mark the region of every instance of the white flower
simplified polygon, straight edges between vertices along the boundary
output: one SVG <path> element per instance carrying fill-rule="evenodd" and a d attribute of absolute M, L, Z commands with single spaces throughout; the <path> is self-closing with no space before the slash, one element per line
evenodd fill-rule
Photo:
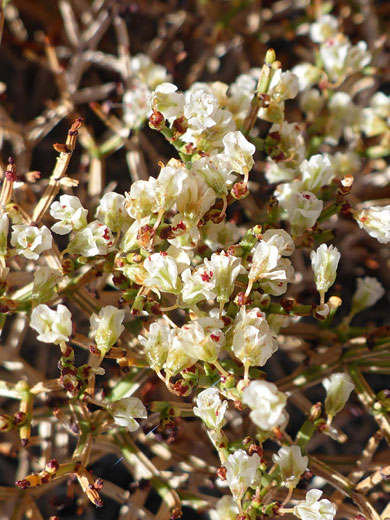
<path fill-rule="evenodd" d="M 233 498 L 233 497 L 228 495 L 224 495 L 221 499 L 219 499 L 216 505 L 216 510 L 209 510 L 210 520 L 236 520 L 239 510 L 237 504 Z"/>
<path fill-rule="evenodd" d="M 287 210 L 291 227 L 291 231 L 294 236 L 298 236 L 308 229 L 314 226 L 323 209 L 323 201 L 318 199 L 314 194 L 308 191 L 298 192 L 292 194 L 288 199 L 286 204 L 280 204 Z"/>
<path fill-rule="evenodd" d="M 229 159 L 225 154 L 221 153 L 220 154 L 216 154 L 210 157 L 203 157 L 194 162 L 192 166 L 194 171 L 202 175 L 207 184 L 208 184 L 219 197 L 227 195 L 229 188 L 232 186 L 233 182 L 236 178 L 236 176 L 232 174 L 232 167 Z"/>
<path fill-rule="evenodd" d="M 165 167 L 162 167 L 159 175 L 157 179 L 156 192 L 156 197 L 159 211 L 166 211 L 176 202 L 178 198 L 187 188 L 189 180 L 188 172 L 183 168 L 181 163 L 175 159 L 171 159 Z"/>
<path fill-rule="evenodd" d="M 237 276 L 246 272 L 245 268 L 241 264 L 241 259 L 232 255 L 228 255 L 223 252 L 219 254 L 215 253 L 212 255 L 210 260 L 206 259 L 205 258 L 204 263 L 209 274 L 211 282 L 214 283 L 213 287 L 213 291 L 217 296 L 217 301 L 223 304 L 229 301 L 230 296 L 234 290 L 234 286 Z"/>
<path fill-rule="evenodd" d="M 54 290 L 59 279 L 61 279 L 61 274 L 59 270 L 55 269 L 45 266 L 38 266 L 34 274 L 33 286 L 32 293 L 32 298 L 41 301 L 48 301 L 54 296 L 55 292 Z"/>
<path fill-rule="evenodd" d="M 183 218 L 184 223 L 189 226 L 192 227 L 197 225 L 199 221 L 215 202 L 216 198 L 216 194 L 213 189 L 209 187 L 202 175 L 191 171 L 187 176 L 186 180 L 187 180 L 185 187 L 177 197 L 176 202 L 176 206 Z"/>
<path fill-rule="evenodd" d="M 232 346 L 235 356 L 246 366 L 264 366 L 267 361 L 278 348 L 275 334 L 269 327 L 266 316 L 260 309 L 255 307 L 247 312 L 243 306 L 237 316 L 234 324 Z"/>
<path fill-rule="evenodd" d="M 9 219 L 7 214 L 3 213 L 0 217 L 0 256 L 3 256 L 7 254 L 7 240 L 9 225 Z"/>
<path fill-rule="evenodd" d="M 349 375 L 344 373 L 335 373 L 328 378 L 324 379 L 322 383 L 327 392 L 327 396 L 325 402 L 326 413 L 332 417 L 334 416 L 344 408 L 345 404 L 348 400 L 350 395 L 354 388 L 354 385 Z"/>
<path fill-rule="evenodd" d="M 125 204 L 125 198 L 123 195 L 113 192 L 108 192 L 100 199 L 96 214 L 96 218 L 103 223 L 114 232 L 120 232 L 124 225 L 130 223 L 131 221 L 127 212 Z"/>
<path fill-rule="evenodd" d="M 159 253 L 155 253 L 149 256 L 144 262 L 144 266 L 149 276 L 144 281 L 144 285 L 153 289 L 158 295 L 160 291 L 176 294 L 179 294 L 181 290 L 181 283 L 178 274 L 178 266 L 174 258 L 166 253 L 161 252 Z"/>
<path fill-rule="evenodd" d="M 164 118 L 172 121 L 183 116 L 184 102 L 184 94 L 176 92 L 178 87 L 171 83 L 161 83 L 154 91 L 151 96 L 151 106 L 163 114 Z"/>
<path fill-rule="evenodd" d="M 72 328 L 71 313 L 64 305 L 60 304 L 58 305 L 56 310 L 52 310 L 46 304 L 40 304 L 32 310 L 30 326 L 40 334 L 36 337 L 41 341 L 47 343 L 52 343 L 57 344 L 68 341 L 72 333 Z"/>
<path fill-rule="evenodd" d="M 226 400 L 222 402 L 219 396 L 218 390 L 214 388 L 208 388 L 197 395 L 196 402 L 197 406 L 193 408 L 194 415 L 200 417 L 207 427 L 214 430 L 220 430 L 225 423 L 224 417 L 228 404 Z"/>
<path fill-rule="evenodd" d="M 200 340 L 204 337 L 199 329 L 192 327 L 189 335 L 184 325 L 181 329 L 174 329 L 172 340 L 169 346 L 168 354 L 163 368 L 164 368 L 168 379 L 174 376 L 183 370 L 198 362 L 198 358 L 191 355 L 193 353 L 192 348 L 197 340 L 197 333 L 200 333 Z"/>
<path fill-rule="evenodd" d="M 292 237 L 285 230 L 281 229 L 268 229 L 263 233 L 262 237 L 262 241 L 266 242 L 270 246 L 276 246 L 281 256 L 291 256 L 295 250 L 295 246 Z"/>
<path fill-rule="evenodd" d="M 372 97 L 370 101 L 370 105 L 378 116 L 384 119 L 390 117 L 390 96 L 386 96 L 383 92 L 376 92 Z"/>
<path fill-rule="evenodd" d="M 334 81 L 342 77 L 346 74 L 346 63 L 351 44 L 348 39 L 339 34 L 338 36 L 321 44 L 319 53 L 326 71 Z"/>
<path fill-rule="evenodd" d="M 252 264 L 249 273 L 249 279 L 255 281 L 265 278 L 272 279 L 273 274 L 279 260 L 280 256 L 279 250 L 277 246 L 271 243 L 270 244 L 263 240 L 261 240 L 256 246 L 252 254 Z"/>
<path fill-rule="evenodd" d="M 355 314 L 366 308 L 372 306 L 384 295 L 385 291 L 381 284 L 376 278 L 372 277 L 367 277 L 363 278 L 357 278 L 357 290 L 353 296 L 352 303 L 352 313 Z"/>
<path fill-rule="evenodd" d="M 196 304 L 203 300 L 215 299 L 216 295 L 213 289 L 216 281 L 211 281 L 210 273 L 206 269 L 203 264 L 191 272 L 189 268 L 183 271 L 181 275 L 182 279 L 182 289 L 180 295 L 182 303 L 186 306 L 191 306 Z"/>
<path fill-rule="evenodd" d="M 337 34 L 338 24 L 337 18 L 333 16 L 328 14 L 324 14 L 314 23 L 310 27 L 310 36 L 313 41 L 317 43 L 321 43 L 331 38 Z"/>
<path fill-rule="evenodd" d="M 240 500 L 248 488 L 254 484 L 257 479 L 258 468 L 260 464 L 260 458 L 256 453 L 250 456 L 243 450 L 239 449 L 229 456 L 224 465 L 227 471 L 226 474 L 226 480 L 233 495 L 236 500 Z"/>
<path fill-rule="evenodd" d="M 142 53 L 139 53 L 131 58 L 131 67 L 132 75 L 138 78 L 150 88 L 153 89 L 159 84 L 164 82 L 169 81 L 170 77 L 165 67 L 159 64 L 154 63 L 149 56 Z"/>
<path fill-rule="evenodd" d="M 297 65 L 293 67 L 292 71 L 298 79 L 299 83 L 299 90 L 302 91 L 306 90 L 310 88 L 318 82 L 321 76 L 321 70 L 310 63 L 305 62 Z"/>
<path fill-rule="evenodd" d="M 350 73 L 357 72 L 370 63 L 371 59 L 371 55 L 367 48 L 367 43 L 364 41 L 359 41 L 356 45 L 352 46 L 349 50 L 346 61 L 346 66 L 349 72 Z"/>
<path fill-rule="evenodd" d="M 52 236 L 49 229 L 45 226 L 39 228 L 35 226 L 30 226 L 21 224 L 12 226 L 11 245 L 15 247 L 17 254 L 21 255 L 29 259 L 36 260 L 39 258 L 40 253 L 51 248 L 52 246 Z"/>
<path fill-rule="evenodd" d="M 256 150 L 255 146 L 246 139 L 240 131 L 228 132 L 223 139 L 224 153 L 227 156 L 233 171 L 246 176 L 254 164 L 253 156 Z"/>
<path fill-rule="evenodd" d="M 388 129 L 387 123 L 380 117 L 376 113 L 374 109 L 370 108 L 366 108 L 361 111 L 359 125 L 362 131 L 369 137 L 371 137 L 385 133 Z"/>
<path fill-rule="evenodd" d="M 386 243 L 390 242 L 390 205 L 385 206 L 373 206 L 367 209 L 364 209 L 355 216 L 359 226 L 367 232 L 371 236 L 377 239 L 381 243 Z"/>
<path fill-rule="evenodd" d="M 188 123 L 191 127 L 200 132 L 215 125 L 216 125 L 215 114 L 218 108 L 218 102 L 214 95 L 203 90 L 200 89 L 190 93 L 189 98 L 186 102 L 184 108 L 184 116 L 188 119 Z"/>
<path fill-rule="evenodd" d="M 150 217 L 151 214 L 158 211 L 157 202 L 157 182 L 154 177 L 150 177 L 148 181 L 142 180 L 138 180 L 131 184 L 131 188 L 129 193 L 125 193 L 127 210 L 129 214 L 132 218 L 140 220 L 141 218 Z"/>
<path fill-rule="evenodd" d="M 125 132 L 127 133 L 121 137 L 127 137 L 130 129 L 137 129 L 142 125 L 147 117 L 149 108 L 149 102 L 150 90 L 142 81 L 133 77 L 131 85 L 125 92 L 122 99 L 123 107 L 123 119 L 126 125 Z"/>
<path fill-rule="evenodd" d="M 286 487 L 296 487 L 300 480 L 301 476 L 307 468 L 308 460 L 308 456 L 302 456 L 301 450 L 299 446 L 284 446 L 279 449 L 278 453 L 273 455 L 272 460 L 279 466 L 283 483 Z"/>
<path fill-rule="evenodd" d="M 107 404 L 106 409 L 109 414 L 114 418 L 115 423 L 120 426 L 125 427 L 131 432 L 136 431 L 140 426 L 134 418 L 138 418 L 145 419 L 147 416 L 147 411 L 141 400 L 135 397 L 127 397 Z"/>
<path fill-rule="evenodd" d="M 280 103 L 286 100 L 295 98 L 298 92 L 299 88 L 299 81 L 297 76 L 293 72 L 289 71 L 283 72 L 280 68 L 273 72 L 273 73 L 268 89 L 268 95 L 272 98 L 278 103 Z"/>
<path fill-rule="evenodd" d="M 310 257 L 317 290 L 321 294 L 325 294 L 333 284 L 336 278 L 338 264 L 341 256 L 337 248 L 333 246 L 328 246 L 322 243 L 316 251 L 312 251 Z"/>
<path fill-rule="evenodd" d="M 251 381 L 249 385 L 244 389 L 242 402 L 248 405 L 252 410 L 250 417 L 254 424 L 265 431 L 271 430 L 275 427 L 280 426 L 285 422 L 286 418 L 284 410 L 287 402 L 287 397 L 284 393 L 280 392 L 275 384 L 264 381 L 259 380 L 255 381 Z"/>
<path fill-rule="evenodd" d="M 66 234 L 74 230 L 79 230 L 83 228 L 87 225 L 87 218 L 88 210 L 83 207 L 78 197 L 67 195 L 62 195 L 59 200 L 52 203 L 50 207 L 50 213 L 53 218 L 60 221 L 54 224 L 51 228 L 55 233 L 62 235 Z"/>
<path fill-rule="evenodd" d="M 240 230 L 234 222 L 228 221 L 223 221 L 219 223 L 213 223 L 212 221 L 208 221 L 205 226 L 202 226 L 201 231 L 203 241 L 212 251 L 216 251 L 220 249 L 226 250 L 228 247 L 236 243 L 239 239 L 241 235 Z"/>
<path fill-rule="evenodd" d="M 308 113 L 312 113 L 313 115 L 317 115 L 321 111 L 325 104 L 326 100 L 322 94 L 316 89 L 309 89 L 302 93 L 300 97 L 299 103 L 300 107 L 304 112 Z"/>
<path fill-rule="evenodd" d="M 304 190 L 315 193 L 323 186 L 329 184 L 334 175 L 331 163 L 328 157 L 318 154 L 311 157 L 308 162 L 306 159 L 300 166 L 300 170 L 302 174 L 302 186 Z"/>
<path fill-rule="evenodd" d="M 293 509 L 294 515 L 302 520 L 333 520 L 336 514 L 336 508 L 329 500 L 325 499 L 319 500 L 322 494 L 322 491 L 315 489 L 311 489 L 306 493 L 306 497 L 304 501 L 300 501 Z"/>
<path fill-rule="evenodd" d="M 91 333 L 94 337 L 97 346 L 103 356 L 116 342 L 124 329 L 122 323 L 125 316 L 125 311 L 110 305 L 101 308 L 98 315 L 92 314 L 90 318 Z"/>
<path fill-rule="evenodd" d="M 110 250 L 112 249 L 113 239 L 110 229 L 97 220 L 95 220 L 89 224 L 82 230 L 75 232 L 75 236 L 69 243 L 67 249 L 69 253 L 81 255 L 87 257 L 91 257 L 99 255 L 107 255 Z"/>
<path fill-rule="evenodd" d="M 150 326 L 146 337 L 138 336 L 139 343 L 144 347 L 145 358 L 151 368 L 157 371 L 161 369 L 166 360 L 170 344 L 171 344 L 173 334 L 173 330 L 165 323 L 157 322 L 153 322 Z"/>
<path fill-rule="evenodd" d="M 259 280 L 261 288 L 266 294 L 270 294 L 275 296 L 279 296 L 287 291 L 287 284 L 294 282 L 295 277 L 295 273 L 294 269 L 290 260 L 285 258 L 280 258 L 275 269 L 272 273 L 272 278 L 268 279 L 263 279 Z"/>
<path fill-rule="evenodd" d="M 177 333 L 175 337 L 175 341 L 181 340 L 183 349 L 187 355 L 195 360 L 200 360 L 212 363 L 217 360 L 219 353 L 225 342 L 225 335 L 219 327 L 223 326 L 223 322 L 212 318 L 203 318 L 190 322 L 184 325 Z"/>

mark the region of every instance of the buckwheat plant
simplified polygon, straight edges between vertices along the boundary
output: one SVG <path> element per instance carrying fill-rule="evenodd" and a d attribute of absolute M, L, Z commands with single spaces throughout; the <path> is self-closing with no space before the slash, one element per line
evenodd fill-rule
<path fill-rule="evenodd" d="M 194 64 L 182 82 L 176 69 L 192 57 L 186 37 L 198 23 L 191 12 L 154 1 L 149 13 L 142 3 L 110 2 L 58 2 L 68 43 L 57 46 L 46 38 L 24 49 L 32 62 L 44 63 L 57 82 L 59 100 L 45 101 L 47 114 L 23 126 L 0 108 L 2 154 L 0 204 L 0 322 L 3 336 L 0 356 L 0 456 L 19 457 L 15 487 L 2 468 L 0 496 L 9 518 L 62 518 L 53 506 L 64 496 L 82 518 L 93 518 L 87 508 L 102 507 L 104 495 L 118 503 L 118 520 L 194 518 L 187 506 L 214 520 L 251 520 L 279 517 L 319 520 L 346 518 L 381 520 L 390 516 L 389 489 L 390 396 L 381 375 L 390 374 L 390 335 L 382 283 L 389 268 L 390 210 L 389 200 L 390 102 L 387 89 L 377 91 L 385 74 L 386 58 L 373 3 L 311 2 L 278 2 L 279 7 L 266 8 L 252 2 L 195 2 L 198 14 L 209 26 L 204 61 Z M 30 170 L 32 150 L 64 118 L 72 120 L 65 143 L 53 144 L 58 156 L 51 177 Z M 144 17 L 162 16 L 157 36 L 146 47 L 151 55 L 129 52 L 139 10 Z M 221 59 L 233 43 L 244 64 L 240 74 L 225 84 L 217 74 Z M 2 20 L 20 43 L 22 18 L 16 4 L 0 2 Z M 240 15 L 262 58 L 251 69 L 245 54 L 245 36 L 231 34 Z M 292 60 L 269 43 L 280 37 L 284 30 L 295 52 Z M 101 68 L 116 81 L 94 86 L 88 68 Z M 115 177 L 120 150 L 129 167 L 131 182 Z M 98 117 L 104 130 L 96 138 L 92 122 Z M 367 42 L 347 32 L 353 22 Z M 108 454 L 114 461 L 104 473 L 101 459 Z M 101 36 L 116 38 L 108 53 Z M 120 463 L 126 478 L 116 475 L 115 465 Z M 45 46 L 46 58 L 36 49 Z M 215 81 L 206 81 L 208 69 Z"/>

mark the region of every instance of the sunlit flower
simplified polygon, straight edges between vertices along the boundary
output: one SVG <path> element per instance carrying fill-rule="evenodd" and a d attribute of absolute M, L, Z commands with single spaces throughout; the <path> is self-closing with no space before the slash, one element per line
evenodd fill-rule
<path fill-rule="evenodd" d="M 330 377 L 323 380 L 323 385 L 328 393 L 325 402 L 325 409 L 328 415 L 334 416 L 344 408 L 345 404 L 348 400 L 350 395 L 354 388 L 354 385 L 349 375 L 344 373 L 333 373 Z"/>
<path fill-rule="evenodd" d="M 304 501 L 300 501 L 293 509 L 294 515 L 302 520 L 333 520 L 336 514 L 336 508 L 329 500 L 325 499 L 319 500 L 322 494 L 322 491 L 315 489 L 311 489 L 306 493 L 306 497 Z"/>
<path fill-rule="evenodd" d="M 68 341 L 72 333 L 72 328 L 71 313 L 64 305 L 60 304 L 58 305 L 56 310 L 52 310 L 46 304 L 40 304 L 32 310 L 30 326 L 39 333 L 37 337 L 40 341 L 47 343 L 52 343 L 57 344 Z"/>
<path fill-rule="evenodd" d="M 207 427 L 218 431 L 224 425 L 225 421 L 224 417 L 228 404 L 227 400 L 221 401 L 218 390 L 214 388 L 208 388 L 197 395 L 196 402 L 197 406 L 193 408 L 194 415 L 200 417 Z"/>
<path fill-rule="evenodd" d="M 263 430 L 268 431 L 277 426 L 281 426 L 286 420 L 285 409 L 287 397 L 284 393 L 280 392 L 275 384 L 260 380 L 255 381 L 251 381 L 249 385 L 244 389 L 242 402 L 250 407 L 252 411 L 250 417 L 254 424 Z"/>
<path fill-rule="evenodd" d="M 136 431 L 139 427 L 139 425 L 135 419 L 136 418 L 145 419 L 147 416 L 147 411 L 141 400 L 135 397 L 127 397 L 107 404 L 106 409 L 109 414 L 113 417 L 116 424 L 126 428 L 131 432 Z"/>
<path fill-rule="evenodd" d="M 33 260 L 37 260 L 42 252 L 51 248 L 52 246 L 52 236 L 49 229 L 45 226 L 39 228 L 36 226 L 30 226 L 21 224 L 12 226 L 11 245 L 15 247 L 17 254 Z"/>
<path fill-rule="evenodd" d="M 260 464 L 260 457 L 255 453 L 250 457 L 244 450 L 239 449 L 229 456 L 224 465 L 227 471 L 226 474 L 226 479 L 233 496 L 238 500 L 240 500 L 248 488 L 253 485 L 257 478 L 258 468 Z"/>

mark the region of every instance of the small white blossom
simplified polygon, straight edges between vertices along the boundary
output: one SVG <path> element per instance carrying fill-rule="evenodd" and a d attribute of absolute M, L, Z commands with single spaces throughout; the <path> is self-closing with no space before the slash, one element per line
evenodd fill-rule
<path fill-rule="evenodd" d="M 184 106 L 184 114 L 188 121 L 189 126 L 198 131 L 201 132 L 216 125 L 215 114 L 218 108 L 218 102 L 215 96 L 201 89 L 189 93 L 189 97 Z"/>
<path fill-rule="evenodd" d="M 348 400 L 350 395 L 354 388 L 354 385 L 349 375 L 344 373 L 335 373 L 328 378 L 324 379 L 322 383 L 328 393 L 325 402 L 325 407 L 326 413 L 332 417 L 334 416 L 344 408 L 345 404 Z"/>
<path fill-rule="evenodd" d="M 315 23 L 311 24 L 310 29 L 310 36 L 313 41 L 317 43 L 321 43 L 331 38 L 337 34 L 338 27 L 338 23 L 337 18 L 331 15 L 327 14 L 323 14 Z"/>
<path fill-rule="evenodd" d="M 221 499 L 219 499 L 216 505 L 216 510 L 209 510 L 210 520 L 236 520 L 239 510 L 237 504 L 233 498 L 233 497 L 228 495 L 224 495 Z"/>
<path fill-rule="evenodd" d="M 52 203 L 50 207 L 50 213 L 53 218 L 59 221 L 50 228 L 56 233 L 62 235 L 69 233 L 73 230 L 77 231 L 83 228 L 87 225 L 87 218 L 88 210 L 83 207 L 78 197 L 67 195 L 62 195 L 59 200 Z"/>
<path fill-rule="evenodd" d="M 38 266 L 34 274 L 33 286 L 32 293 L 32 298 L 36 300 L 43 301 L 48 301 L 54 296 L 55 292 L 55 288 L 57 283 L 61 278 L 61 274 L 59 270 L 51 268 L 47 266 Z"/>
<path fill-rule="evenodd" d="M 293 193 L 289 198 L 286 204 L 280 203 L 288 211 L 288 219 L 291 224 L 291 231 L 294 236 L 298 236 L 308 229 L 314 226 L 323 209 L 323 201 L 318 199 L 314 194 L 308 191 L 307 191 Z"/>
<path fill-rule="evenodd" d="M 68 245 L 67 249 L 69 253 L 81 255 L 87 257 L 91 257 L 99 255 L 107 255 L 112 248 L 113 240 L 112 234 L 109 228 L 97 220 L 95 220 L 89 224 L 82 230 L 75 232 L 75 235 Z"/>
<path fill-rule="evenodd" d="M 98 315 L 94 313 L 90 316 L 91 333 L 94 337 L 97 346 L 102 355 L 103 356 L 117 341 L 124 329 L 123 322 L 125 315 L 125 311 L 110 305 L 107 305 L 100 310 Z"/>
<path fill-rule="evenodd" d="M 125 204 L 125 197 L 122 195 L 114 192 L 110 192 L 103 195 L 99 202 L 96 213 L 96 218 L 103 223 L 114 232 L 119 232 L 123 228 L 125 224 L 129 224 L 131 221 L 127 212 Z"/>
<path fill-rule="evenodd" d="M 226 480 L 233 495 L 236 500 L 240 500 L 248 488 L 254 484 L 257 479 L 258 468 L 260 464 L 260 458 L 256 453 L 250 456 L 243 450 L 239 449 L 229 456 L 224 465 L 227 471 L 226 474 Z"/>
<path fill-rule="evenodd" d="M 214 290 L 215 281 L 211 281 L 211 277 L 204 264 L 192 271 L 189 268 L 183 271 L 181 275 L 182 279 L 182 289 L 180 295 L 182 303 L 186 306 L 193 306 L 203 300 L 214 300 L 216 296 Z"/>
<path fill-rule="evenodd" d="M 367 209 L 364 209 L 358 213 L 355 217 L 360 228 L 364 229 L 369 235 L 377 239 L 381 243 L 390 243 L 390 205 L 386 206 L 373 206 Z"/>
<path fill-rule="evenodd" d="M 273 72 L 273 73 L 268 89 L 268 95 L 272 98 L 278 103 L 280 103 L 286 100 L 295 98 L 298 92 L 299 88 L 299 79 L 293 72 L 289 71 L 282 72 L 281 68 Z"/>
<path fill-rule="evenodd" d="M 293 507 L 293 514 L 301 520 L 333 520 L 336 514 L 336 508 L 329 500 L 325 499 L 319 500 L 322 494 L 322 491 L 315 489 L 311 489 L 306 494 L 305 500 L 298 502 L 299 503 Z"/>
<path fill-rule="evenodd" d="M 312 251 L 310 257 L 317 290 L 320 294 L 324 295 L 333 284 L 336 278 L 338 264 L 341 256 L 337 248 L 333 246 L 328 246 L 322 243 L 316 251 Z"/>
<path fill-rule="evenodd" d="M 269 327 L 265 314 L 258 308 L 253 308 L 247 312 L 244 306 L 239 311 L 234 324 L 233 331 L 232 347 L 235 355 L 245 366 L 264 366 L 267 361 L 278 348 L 275 334 Z"/>
<path fill-rule="evenodd" d="M 15 247 L 17 254 L 33 260 L 37 260 L 42 252 L 51 248 L 52 246 L 52 236 L 49 229 L 45 226 L 39 228 L 35 226 L 30 226 L 21 224 L 12 226 L 11 245 Z"/>
<path fill-rule="evenodd" d="M 252 410 L 250 417 L 254 424 L 263 430 L 268 431 L 275 427 L 280 426 L 286 421 L 285 409 L 287 397 L 284 393 L 280 392 L 275 384 L 264 381 L 259 380 L 255 381 L 251 381 L 249 385 L 244 389 L 242 402 L 248 405 Z"/>
<path fill-rule="evenodd" d="M 131 186 L 130 192 L 125 194 L 127 211 L 132 218 L 139 220 L 142 218 L 150 217 L 151 214 L 158 211 L 157 202 L 157 182 L 154 177 L 150 177 L 148 181 L 140 180 L 135 181 Z"/>
<path fill-rule="evenodd" d="M 147 272 L 148 276 L 143 282 L 146 287 L 151 287 L 158 295 L 160 291 L 175 294 L 179 294 L 181 290 L 181 284 L 178 271 L 178 266 L 174 258 L 166 253 L 154 253 L 147 258 L 144 262 L 144 268 Z"/>
<path fill-rule="evenodd" d="M 212 188 L 205 181 L 203 176 L 197 173 L 191 172 L 187 175 L 185 188 L 178 195 L 176 199 L 176 206 L 183 218 L 184 223 L 189 226 L 192 227 L 197 225 L 199 221 L 215 202 L 216 198 L 216 194 Z"/>
<path fill-rule="evenodd" d="M 147 411 L 141 400 L 135 397 L 127 397 L 107 404 L 106 409 L 109 414 L 114 418 L 115 423 L 120 426 L 125 427 L 131 432 L 136 431 L 140 426 L 134 418 L 139 418 L 143 419 L 147 418 Z"/>
<path fill-rule="evenodd" d="M 122 100 L 123 108 L 123 119 L 126 125 L 125 131 L 123 137 L 127 137 L 130 129 L 136 129 L 141 127 L 148 115 L 150 90 L 143 82 L 136 78 L 133 78 L 131 85 L 124 93 Z"/>
<path fill-rule="evenodd" d="M 230 297 L 234 290 L 234 286 L 237 276 L 246 272 L 245 268 L 241 264 L 241 259 L 232 255 L 228 255 L 223 252 L 219 254 L 215 253 L 212 255 L 210 260 L 206 259 L 205 258 L 204 263 L 209 274 L 211 283 L 214 282 L 213 291 L 217 296 L 217 301 L 222 304 L 223 304 L 229 301 Z"/>
<path fill-rule="evenodd" d="M 377 279 L 373 277 L 367 277 L 363 278 L 357 278 L 357 289 L 353 296 L 352 303 L 352 313 L 355 314 L 366 308 L 372 306 L 384 295 L 385 291 L 383 287 Z"/>
<path fill-rule="evenodd" d="M 205 337 L 200 328 L 192 327 L 189 335 L 188 332 L 184 327 L 174 330 L 172 340 L 169 346 L 168 354 L 163 368 L 164 368 L 168 379 L 176 375 L 183 370 L 191 366 L 197 362 L 198 358 L 191 355 L 194 354 L 193 349 L 194 344 L 196 344 L 198 339 L 202 340 Z"/>
<path fill-rule="evenodd" d="M 200 417 L 207 427 L 214 430 L 220 430 L 225 423 L 224 417 L 228 404 L 227 400 L 221 401 L 218 390 L 214 388 L 209 388 L 197 394 L 196 403 L 197 406 L 193 408 L 194 415 Z"/>
<path fill-rule="evenodd" d="M 300 97 L 299 104 L 302 111 L 316 115 L 321 111 L 325 104 L 326 100 L 319 90 L 315 89 L 309 89 L 302 93 Z"/>
<path fill-rule="evenodd" d="M 60 304 L 58 305 L 56 310 L 52 310 L 46 304 L 40 304 L 32 310 L 30 326 L 40 334 L 36 337 L 41 341 L 47 343 L 52 343 L 57 344 L 68 341 L 72 333 L 72 328 L 71 313 L 64 305 Z"/>
<path fill-rule="evenodd" d="M 223 322 L 212 318 L 202 318 L 195 321 L 190 322 L 184 325 L 177 334 L 175 340 L 181 339 L 183 349 L 188 356 L 196 360 L 200 360 L 212 363 L 217 360 L 219 353 L 225 342 L 225 335 L 219 327 L 223 326 Z"/>
<path fill-rule="evenodd" d="M 177 201 L 179 196 L 187 190 L 189 179 L 188 172 L 183 166 L 181 162 L 171 158 L 166 167 L 162 167 L 157 179 L 156 192 L 156 197 L 159 211 L 166 211 Z"/>
<path fill-rule="evenodd" d="M 307 191 L 315 193 L 323 186 L 329 184 L 334 175 L 331 163 L 328 157 L 318 154 L 311 157 L 308 162 L 306 159 L 300 166 L 300 170 L 302 174 L 302 183 L 303 191 Z"/>
<path fill-rule="evenodd" d="M 269 229 L 264 232 L 262 236 L 262 240 L 270 246 L 276 246 L 281 256 L 291 256 L 295 250 L 294 242 L 291 236 L 285 230 L 281 229 Z"/>
<path fill-rule="evenodd" d="M 161 322 L 153 322 L 150 326 L 146 337 L 139 335 L 138 339 L 140 343 L 144 348 L 145 358 L 151 368 L 157 371 L 161 370 L 166 360 L 170 344 L 171 344 L 173 333 L 172 329 L 165 323 Z"/>
<path fill-rule="evenodd" d="M 165 82 L 170 80 L 170 76 L 167 72 L 167 69 L 163 65 L 157 64 L 152 61 L 150 57 L 140 52 L 131 58 L 131 70 L 133 75 L 147 85 L 150 89 L 154 89 L 158 85 Z"/>
<path fill-rule="evenodd" d="M 171 83 L 162 83 L 155 89 L 151 96 L 151 105 L 161 113 L 162 113 L 165 119 L 172 121 L 183 116 L 184 104 L 184 93 L 177 93 L 177 86 Z"/>
<path fill-rule="evenodd" d="M 254 163 L 253 156 L 256 150 L 255 146 L 246 139 L 240 131 L 228 132 L 223 139 L 224 153 L 230 162 L 232 170 L 237 173 L 244 175 L 247 175 Z"/>
<path fill-rule="evenodd" d="M 296 487 L 300 480 L 301 476 L 306 470 L 308 462 L 308 456 L 302 456 L 301 450 L 299 446 L 284 446 L 279 449 L 278 453 L 273 455 L 272 460 L 279 466 L 283 483 L 286 487 Z"/>
<path fill-rule="evenodd" d="M 229 246 L 237 243 L 240 238 L 241 234 L 240 230 L 234 222 L 228 221 L 223 221 L 219 223 L 213 223 L 212 221 L 208 221 L 201 229 L 202 238 L 204 242 L 213 252 L 222 249 L 227 250 Z"/>
<path fill-rule="evenodd" d="M 318 82 L 321 76 L 321 70 L 310 63 L 304 62 L 293 67 L 292 71 L 298 79 L 299 83 L 299 90 L 302 91 L 306 90 L 310 88 Z"/>
<path fill-rule="evenodd" d="M 201 175 L 209 186 L 219 197 L 227 195 L 229 188 L 232 186 L 233 182 L 236 178 L 236 176 L 232 174 L 232 167 L 229 159 L 225 154 L 221 153 L 220 154 L 216 154 L 210 157 L 202 157 L 193 163 L 193 170 Z"/>

